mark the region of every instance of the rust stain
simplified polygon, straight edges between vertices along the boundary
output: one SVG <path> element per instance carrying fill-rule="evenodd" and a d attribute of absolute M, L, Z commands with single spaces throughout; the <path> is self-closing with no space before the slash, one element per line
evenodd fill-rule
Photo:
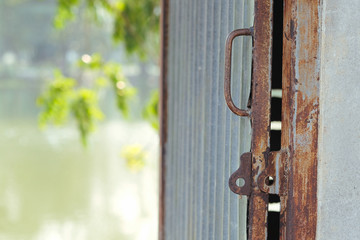
<path fill-rule="evenodd" d="M 270 143 L 269 142 L 271 84 L 271 64 L 272 42 L 272 0 L 255 0 L 254 38 L 253 59 L 253 76 L 252 99 L 251 111 L 252 135 L 252 144 L 251 149 L 253 161 L 252 168 L 252 177 L 253 187 L 249 202 L 249 213 L 248 217 L 249 239 L 266 239 L 267 229 L 267 217 L 268 195 L 261 191 L 257 183 L 260 175 L 265 170 L 266 164 L 266 157 Z"/>
<path fill-rule="evenodd" d="M 290 79 L 295 79 L 294 69 L 289 66 L 294 66 L 295 60 L 295 56 L 293 51 L 291 51 L 293 46 L 295 43 L 296 29 L 296 25 L 294 13 L 293 9 L 294 4 L 292 0 L 284 0 L 284 10 L 283 25 L 284 31 L 283 36 L 283 68 L 282 91 L 282 127 L 281 144 L 282 148 L 287 148 L 289 155 L 289 159 L 292 158 L 293 152 L 292 146 L 290 143 L 292 142 L 290 129 L 291 123 L 290 114 L 291 116 L 291 107 L 293 104 L 293 100 L 291 97 L 292 92 Z M 280 227 L 279 240 L 287 240 L 287 214 L 288 210 L 287 206 L 288 196 L 284 196 L 280 198 L 281 207 L 280 218 Z M 288 185 L 292 181 L 288 178 Z"/>
<path fill-rule="evenodd" d="M 253 192 L 251 196 L 251 200 L 249 203 L 249 217 L 252 222 L 248 229 L 248 239 L 257 240 L 264 240 L 266 239 L 267 231 L 266 233 L 267 225 L 267 212 L 268 200 L 268 196 L 266 193 L 260 192 Z"/>
<path fill-rule="evenodd" d="M 166 149 L 165 148 L 167 140 L 167 117 L 168 115 L 167 110 L 168 96 L 167 77 L 168 51 L 169 17 L 168 18 L 169 10 L 169 0 L 162 0 L 161 3 L 162 14 L 161 15 L 161 60 L 160 64 L 161 68 L 160 85 L 160 101 L 159 105 L 160 119 L 160 165 L 160 178 L 159 211 L 159 225 L 158 236 L 159 240 L 165 240 L 165 231 L 164 233 L 165 225 L 165 183 L 166 165 L 165 166 Z"/>
<path fill-rule="evenodd" d="M 283 75 L 283 119 L 282 148 L 288 148 L 289 154 L 288 197 L 281 199 L 282 208 L 280 218 L 281 218 L 280 239 L 315 239 L 316 234 L 317 202 L 316 198 L 317 190 L 317 156 L 319 96 L 318 82 L 319 76 L 318 64 L 319 50 L 319 18 L 318 7 L 321 1 L 291 0 L 285 0 L 284 16 Z"/>
<path fill-rule="evenodd" d="M 266 158 L 266 168 L 260 175 L 258 179 L 258 185 L 263 192 L 271 194 L 276 194 L 280 196 L 285 196 L 287 193 L 287 165 L 288 155 L 286 150 L 281 150 L 279 151 L 269 152 Z M 269 184 L 268 176 L 273 178 L 273 183 Z"/>

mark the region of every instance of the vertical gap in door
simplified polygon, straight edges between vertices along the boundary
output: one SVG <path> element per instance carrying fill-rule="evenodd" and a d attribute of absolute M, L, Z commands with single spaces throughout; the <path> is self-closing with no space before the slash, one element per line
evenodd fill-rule
<path fill-rule="evenodd" d="M 267 239 L 270 240 L 278 240 L 279 238 L 280 224 L 280 199 L 279 195 L 273 194 L 269 194 L 268 216 L 268 232 Z"/>
<path fill-rule="evenodd" d="M 273 39 L 272 62 L 271 89 L 271 117 L 270 140 L 270 151 L 277 151 L 281 149 L 281 130 L 282 126 L 281 122 L 282 104 L 282 71 L 283 27 L 283 0 L 274 0 L 273 7 Z M 269 200 L 267 221 L 268 225 L 267 232 L 267 240 L 278 240 L 280 236 L 280 199 L 279 195 L 273 194 L 269 194 Z"/>
<path fill-rule="evenodd" d="M 281 146 L 281 122 L 282 100 L 282 52 L 283 42 L 282 38 L 283 34 L 283 0 L 274 0 L 273 11 L 273 47 L 272 58 L 271 93 L 271 120 L 270 143 L 270 150 L 275 151 L 280 150 Z"/>

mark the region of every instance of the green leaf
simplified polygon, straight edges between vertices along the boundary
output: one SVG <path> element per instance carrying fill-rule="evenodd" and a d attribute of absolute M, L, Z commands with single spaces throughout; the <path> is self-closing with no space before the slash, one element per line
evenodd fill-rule
<path fill-rule="evenodd" d="M 43 109 L 39 117 L 39 124 L 43 127 L 50 123 L 51 124 L 60 125 L 67 121 L 70 109 L 70 106 L 74 96 L 74 88 L 76 81 L 73 79 L 64 77 L 58 69 L 54 73 L 54 80 L 49 84 L 44 92 L 38 97 L 37 102 L 38 105 L 43 108 Z"/>
<path fill-rule="evenodd" d="M 159 91 L 157 90 L 155 91 L 153 91 L 147 105 L 144 107 L 143 112 L 143 118 L 148 121 L 155 130 L 159 130 L 159 116 L 158 112 L 159 98 Z"/>
<path fill-rule="evenodd" d="M 92 90 L 83 88 L 77 91 L 76 96 L 72 104 L 72 112 L 77 122 L 78 128 L 80 132 L 82 142 L 86 147 L 87 143 L 88 134 L 95 130 L 95 125 L 96 121 L 101 120 L 105 117 L 101 111 L 98 106 L 98 98 L 96 92 Z"/>

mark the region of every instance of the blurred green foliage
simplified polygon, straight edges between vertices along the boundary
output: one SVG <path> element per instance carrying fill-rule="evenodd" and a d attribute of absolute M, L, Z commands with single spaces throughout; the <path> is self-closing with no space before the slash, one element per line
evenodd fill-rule
<path fill-rule="evenodd" d="M 76 96 L 73 101 L 71 109 L 74 115 L 78 125 L 78 129 L 80 130 L 82 142 L 85 146 L 87 142 L 87 137 L 90 132 L 94 130 L 96 120 L 100 120 L 103 118 L 103 114 L 97 105 L 97 95 L 95 91 L 88 89 L 82 89 L 84 88 L 78 90 Z"/>
<path fill-rule="evenodd" d="M 52 124 L 59 125 L 64 124 L 70 116 L 76 120 L 83 144 L 86 145 L 89 133 L 93 131 L 97 122 L 105 117 L 98 105 L 98 94 L 101 89 L 110 85 L 115 93 L 117 107 L 125 118 L 129 116 L 129 102 L 136 93 L 136 89 L 130 85 L 122 73 L 120 64 L 113 62 L 107 62 L 103 60 L 100 54 L 91 55 L 83 55 L 76 65 L 83 71 L 92 73 L 95 77 L 90 88 L 79 79 L 65 77 L 60 71 L 56 71 L 54 75 L 54 79 L 47 85 L 45 90 L 38 99 L 38 103 L 43 109 L 39 117 L 40 125 Z M 101 24 L 101 16 L 105 14 L 111 17 L 113 26 L 112 37 L 115 42 L 123 42 L 127 54 L 134 54 L 138 56 L 142 59 L 149 57 L 154 58 L 158 58 L 160 49 L 159 38 L 160 6 L 159 0 L 57 0 L 58 6 L 57 11 L 54 17 L 54 26 L 59 29 L 64 28 L 69 21 L 73 21 L 80 12 L 85 13 L 94 21 Z M 148 103 L 143 111 L 143 116 L 155 129 L 159 129 L 158 115 L 158 111 L 157 107 L 159 99 L 159 94 L 155 91 L 152 95 Z M 134 162 L 132 159 L 127 162 Z"/>
<path fill-rule="evenodd" d="M 128 117 L 129 113 L 129 102 L 136 93 L 136 89 L 129 84 L 122 72 L 121 67 L 118 63 L 112 62 L 104 62 L 100 54 L 93 54 L 92 56 L 84 55 L 78 62 L 79 67 L 85 70 L 90 70 L 98 73 L 98 74 L 95 80 L 96 88 L 100 89 L 106 86 L 111 85 L 112 88 L 116 95 L 116 100 L 118 109 L 120 110 L 124 117 Z"/>
<path fill-rule="evenodd" d="M 159 91 L 157 90 L 152 93 L 152 94 L 149 101 L 148 102 L 143 111 L 143 118 L 149 122 L 154 129 L 159 130 L 159 117 L 158 111 L 159 95 Z"/>
<path fill-rule="evenodd" d="M 121 156 L 126 162 L 127 167 L 133 171 L 136 172 L 140 170 L 144 167 L 145 163 L 145 160 L 148 154 L 144 149 L 143 146 L 136 144 L 132 145 L 128 145 L 123 147 L 121 151 Z"/>
<path fill-rule="evenodd" d="M 89 16 L 98 22 L 102 22 L 100 16 L 102 12 L 106 12 L 111 16 L 113 24 L 113 34 L 112 34 L 114 41 L 124 43 L 126 51 L 131 54 L 134 53 L 138 54 L 140 57 L 145 58 L 150 55 L 153 56 L 157 56 L 159 51 L 159 36 L 160 8 L 160 0 L 58 0 L 58 9 L 54 21 L 55 27 L 62 29 L 67 22 L 75 19 L 76 15 L 79 11 L 87 11 Z"/>
<path fill-rule="evenodd" d="M 112 86 L 116 94 L 116 100 L 118 109 L 122 112 L 123 116 L 128 117 L 129 113 L 129 99 L 136 94 L 136 89 L 132 87 L 129 87 L 129 85 L 125 78 L 121 73 L 121 69 L 119 64 L 114 63 L 108 62 L 110 63 L 105 64 L 103 68 L 104 68 L 104 72 L 106 77 L 110 80 Z"/>
<path fill-rule="evenodd" d="M 47 122 L 48 123 L 52 123 L 56 125 L 61 125 L 67 120 L 70 110 L 71 103 L 70 99 L 73 99 L 75 94 L 74 89 L 76 82 L 74 79 L 64 77 L 60 71 L 56 70 L 54 73 L 54 79 L 47 87 L 47 88 L 37 100 L 38 105 L 43 106 L 43 110 L 40 115 L 39 120 L 41 126 L 45 126 Z"/>
<path fill-rule="evenodd" d="M 136 93 L 136 89 L 129 84 L 122 73 L 121 68 L 118 64 L 111 62 L 104 62 L 98 53 L 93 55 L 84 55 L 77 65 L 85 71 L 91 71 L 95 78 L 91 87 L 84 87 L 78 84 L 79 82 L 72 78 L 64 77 L 62 73 L 58 70 L 55 71 L 53 80 L 49 82 L 44 92 L 39 96 L 37 101 L 38 105 L 42 107 L 42 111 L 39 118 L 39 124 L 44 127 L 48 124 L 60 125 L 66 123 L 70 115 L 76 120 L 83 144 L 86 145 L 88 136 L 95 128 L 96 122 L 103 119 L 104 115 L 98 105 L 98 93 L 105 87 L 110 85 L 115 93 L 117 101 L 117 106 L 120 111 L 127 118 L 129 110 L 129 102 Z"/>

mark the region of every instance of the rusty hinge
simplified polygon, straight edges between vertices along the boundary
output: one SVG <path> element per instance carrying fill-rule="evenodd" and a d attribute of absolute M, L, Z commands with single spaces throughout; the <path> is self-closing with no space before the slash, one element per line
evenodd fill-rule
<path fill-rule="evenodd" d="M 243 154 L 240 159 L 240 166 L 231 176 L 229 180 L 229 186 L 232 191 L 237 194 L 241 195 L 245 195 L 249 196 L 254 185 L 257 185 L 260 190 L 265 193 L 274 194 L 281 196 L 287 195 L 287 175 L 288 171 L 287 164 L 287 150 L 281 150 L 274 152 L 269 152 L 265 158 L 265 162 L 266 166 L 264 171 L 260 174 L 256 183 L 252 183 L 252 156 L 251 152 L 247 152 Z"/>

